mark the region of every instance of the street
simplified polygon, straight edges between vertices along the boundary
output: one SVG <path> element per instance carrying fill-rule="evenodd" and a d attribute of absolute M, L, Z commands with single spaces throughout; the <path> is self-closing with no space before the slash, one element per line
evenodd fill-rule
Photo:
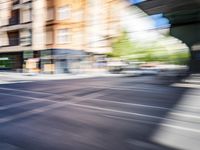
<path fill-rule="evenodd" d="M 99 77 L 80 79 L 24 82 L 5 84 L 0 84 L 0 150 L 173 150 L 177 149 L 194 150 L 198 150 L 200 146 L 200 128 L 199 123 L 200 119 L 199 115 L 200 109 L 200 93 L 198 88 L 180 87 L 173 86 L 174 81 L 166 80 L 161 80 L 154 76 L 142 76 L 140 77 Z"/>

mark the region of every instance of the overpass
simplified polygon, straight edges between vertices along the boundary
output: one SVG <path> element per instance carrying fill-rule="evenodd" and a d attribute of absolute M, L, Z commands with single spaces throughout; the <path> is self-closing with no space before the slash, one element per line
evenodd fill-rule
<path fill-rule="evenodd" d="M 171 35 L 179 39 L 185 43 L 189 47 L 191 54 L 190 66 L 190 70 L 193 72 L 200 72 L 200 0 L 147 0 L 140 3 L 136 4 L 139 8 L 149 15 L 153 15 L 163 13 L 164 17 L 168 18 L 171 25 L 170 30 L 170 35 Z"/>

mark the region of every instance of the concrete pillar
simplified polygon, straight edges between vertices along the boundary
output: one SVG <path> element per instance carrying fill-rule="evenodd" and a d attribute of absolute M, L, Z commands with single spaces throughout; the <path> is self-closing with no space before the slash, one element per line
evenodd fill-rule
<path fill-rule="evenodd" d="M 199 43 L 200 43 L 200 23 L 190 23 L 192 24 L 179 25 L 175 25 L 177 26 L 172 25 L 170 31 L 170 35 L 171 35 L 179 39 L 184 42 L 188 46 L 190 50 L 190 54 L 191 56 L 189 64 L 190 70 L 192 72 L 200 72 L 200 48 L 198 49 L 199 48 L 194 49 L 193 47 Z"/>

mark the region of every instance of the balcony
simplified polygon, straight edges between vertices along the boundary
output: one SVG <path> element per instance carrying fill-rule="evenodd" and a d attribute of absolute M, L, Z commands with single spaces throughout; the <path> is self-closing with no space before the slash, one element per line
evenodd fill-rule
<path fill-rule="evenodd" d="M 19 18 L 20 15 L 19 10 L 13 10 L 11 13 L 11 17 L 9 19 L 9 25 L 15 25 L 19 24 L 20 20 L 19 21 L 20 16 Z"/>
<path fill-rule="evenodd" d="M 31 0 L 21 0 L 21 4 L 30 3 L 33 1 Z"/>
<path fill-rule="evenodd" d="M 32 39 L 29 35 L 29 37 L 24 37 L 20 38 L 20 45 L 23 46 L 31 46 L 32 44 Z"/>
<path fill-rule="evenodd" d="M 9 45 L 7 46 L 16 46 L 20 44 L 19 31 L 14 31 L 16 32 L 8 32 L 8 39 Z"/>
<path fill-rule="evenodd" d="M 10 39 L 9 40 L 9 46 L 16 46 L 20 44 L 19 39 L 20 38 L 12 38 Z"/>
<path fill-rule="evenodd" d="M 20 0 L 13 0 L 13 5 L 15 5 L 19 4 Z"/>

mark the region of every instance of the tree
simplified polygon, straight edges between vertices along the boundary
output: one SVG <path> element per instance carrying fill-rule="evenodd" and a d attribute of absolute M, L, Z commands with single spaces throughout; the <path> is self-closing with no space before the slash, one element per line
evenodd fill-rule
<path fill-rule="evenodd" d="M 151 43 L 143 42 L 142 43 L 130 40 L 130 39 L 127 32 L 122 32 L 120 36 L 113 40 L 111 46 L 113 50 L 112 52 L 107 55 L 110 57 L 122 58 L 124 59 L 132 61 L 141 61 L 150 62 L 155 61 L 171 63 L 176 64 L 187 64 L 188 58 L 189 58 L 189 54 L 187 50 L 180 50 L 176 51 L 171 48 L 172 50 L 169 52 L 165 46 L 163 46 L 158 42 Z"/>

